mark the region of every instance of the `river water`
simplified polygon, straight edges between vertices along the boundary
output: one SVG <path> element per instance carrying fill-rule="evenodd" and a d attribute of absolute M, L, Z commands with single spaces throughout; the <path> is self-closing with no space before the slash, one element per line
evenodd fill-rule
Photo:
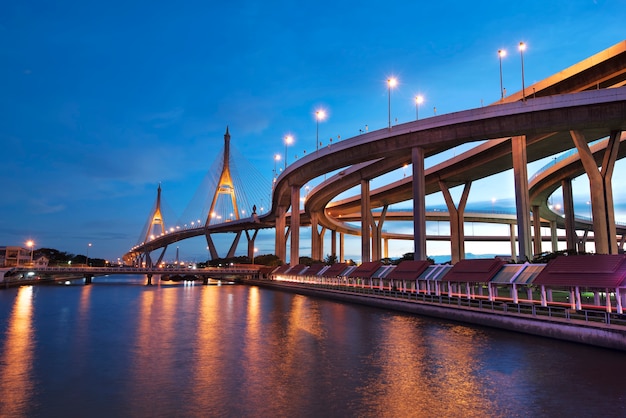
<path fill-rule="evenodd" d="M 51 285 L 0 290 L 0 417 L 471 417 L 626 417 L 626 355 L 620 352 L 365 307 L 243 285 L 164 284 L 145 286 L 145 277 L 95 278 L 93 285 Z"/>

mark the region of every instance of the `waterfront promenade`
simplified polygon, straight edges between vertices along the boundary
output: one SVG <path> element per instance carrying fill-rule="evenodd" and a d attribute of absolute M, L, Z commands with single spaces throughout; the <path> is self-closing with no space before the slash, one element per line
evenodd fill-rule
<path fill-rule="evenodd" d="M 264 280 L 254 279 L 242 281 L 246 284 L 292 292 L 303 295 L 371 306 L 379 308 L 491 327 L 622 351 L 626 351 L 626 316 L 592 309 L 573 310 L 565 306 L 551 306 L 543 307 L 536 304 L 502 299 L 495 301 L 490 301 L 485 298 L 467 298 L 460 294 L 449 295 L 445 294 L 431 295 L 418 292 L 332 283 L 319 283 L 301 278 L 297 280 L 283 279 L 279 280 Z"/>

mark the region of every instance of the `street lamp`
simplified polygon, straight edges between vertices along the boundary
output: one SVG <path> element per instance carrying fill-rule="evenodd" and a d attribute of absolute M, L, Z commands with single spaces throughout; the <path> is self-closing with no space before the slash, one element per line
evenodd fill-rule
<path fill-rule="evenodd" d="M 275 154 L 274 159 L 274 178 L 273 182 L 275 183 L 276 182 L 277 172 L 277 162 L 280 161 L 281 157 L 280 154 Z"/>
<path fill-rule="evenodd" d="M 319 149 L 319 121 L 325 119 L 326 115 L 325 111 L 322 109 L 315 111 L 316 117 L 316 151 L 320 150 Z"/>
<path fill-rule="evenodd" d="M 286 135 L 284 139 L 285 147 L 285 158 L 284 167 L 286 171 L 287 163 L 287 149 L 288 145 L 292 144 L 294 140 L 293 136 L 291 135 Z"/>
<path fill-rule="evenodd" d="M 526 100 L 525 95 L 524 72 L 524 57 L 523 52 L 524 52 L 526 48 L 526 44 L 524 42 L 520 42 L 519 44 L 519 48 L 521 59 L 521 67 L 522 83 L 522 87 L 523 101 L 525 101 Z"/>
<path fill-rule="evenodd" d="M 419 119 L 418 114 L 418 109 L 420 104 L 423 103 L 424 100 L 423 96 L 419 95 L 418 94 L 415 98 L 416 112 L 416 120 L 418 120 Z"/>
<path fill-rule="evenodd" d="M 391 129 L 391 104 L 390 100 L 391 94 L 391 88 L 396 86 L 397 84 L 397 79 L 394 77 L 392 77 L 387 80 L 388 88 L 388 128 Z"/>
<path fill-rule="evenodd" d="M 30 264 L 32 267 L 33 263 L 33 257 L 34 241 L 32 240 L 30 240 L 26 242 L 27 247 L 31 248 L 30 249 Z"/>
<path fill-rule="evenodd" d="M 252 263 L 254 265 L 255 254 L 258 250 L 259 249 L 255 247 L 253 250 Z"/>
<path fill-rule="evenodd" d="M 92 245 L 92 243 L 88 243 L 87 250 L 86 261 L 86 265 L 88 268 L 89 264 L 89 249 Z"/>
<path fill-rule="evenodd" d="M 503 78 L 502 71 L 502 58 L 506 56 L 506 51 L 504 50 L 498 50 L 499 61 L 500 67 L 500 80 L 501 96 L 501 100 L 505 99 L 504 98 Z"/>

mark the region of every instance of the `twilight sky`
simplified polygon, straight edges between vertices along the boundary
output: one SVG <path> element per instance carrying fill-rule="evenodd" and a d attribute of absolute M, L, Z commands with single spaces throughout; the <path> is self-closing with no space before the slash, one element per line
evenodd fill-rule
<path fill-rule="evenodd" d="M 4 1 L 0 6 L 0 127 L 2 196 L 0 200 L 0 245 L 22 245 L 32 237 L 36 248 L 48 247 L 83 255 L 91 242 L 90 256 L 115 260 L 136 243 L 155 200 L 157 184 L 162 183 L 164 201 L 175 217 L 182 215 L 222 147 L 224 130 L 229 126 L 233 147 L 270 182 L 276 153 L 284 153 L 283 136 L 291 132 L 296 138 L 289 151 L 289 160 L 314 148 L 316 128 L 314 112 L 323 106 L 329 117 L 318 126 L 322 143 L 358 135 L 360 129 L 379 129 L 387 126 L 387 77 L 396 76 L 400 82 L 391 95 L 392 118 L 400 123 L 415 119 L 415 94 L 426 97 L 419 109 L 419 118 L 473 108 L 495 102 L 500 96 L 498 49 L 509 50 L 502 64 L 505 89 L 511 93 L 521 89 L 521 60 L 516 47 L 521 40 L 529 45 L 524 57 L 526 87 L 625 39 L 626 0 L 452 1 L 319 1 L 315 2 L 234 0 L 229 2 L 185 1 Z M 488 182 L 472 187 L 470 202 L 512 199 L 513 187 L 493 189 Z M 206 241 L 187 244 L 187 257 L 206 259 Z M 273 232 L 265 242 L 259 241 L 259 253 L 273 253 Z M 406 252 L 403 246 L 393 257 Z"/>

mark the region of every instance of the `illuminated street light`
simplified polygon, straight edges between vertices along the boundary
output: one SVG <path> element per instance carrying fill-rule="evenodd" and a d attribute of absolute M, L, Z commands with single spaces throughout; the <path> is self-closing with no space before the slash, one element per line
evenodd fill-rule
<path fill-rule="evenodd" d="M 325 111 L 322 109 L 315 111 L 316 117 L 316 151 L 320 150 L 319 149 L 319 121 L 325 119 L 326 115 Z"/>
<path fill-rule="evenodd" d="M 520 42 L 519 45 L 520 54 L 521 58 L 521 67 L 522 83 L 522 87 L 523 101 L 526 101 L 525 94 L 524 71 L 524 57 L 523 52 L 524 52 L 526 48 L 526 44 L 524 42 Z"/>
<path fill-rule="evenodd" d="M 500 67 L 500 82 L 501 96 L 501 100 L 505 99 L 504 98 L 503 78 L 502 69 L 502 58 L 506 56 L 506 51 L 504 50 L 498 50 L 499 61 Z"/>
<path fill-rule="evenodd" d="M 87 249 L 86 262 L 87 268 L 89 265 L 89 249 L 92 245 L 92 243 L 88 243 Z"/>
<path fill-rule="evenodd" d="M 419 119 L 418 114 L 418 109 L 420 104 L 424 102 L 424 98 L 422 95 L 418 95 L 415 97 L 416 113 L 416 120 L 418 120 Z"/>
<path fill-rule="evenodd" d="M 30 240 L 26 242 L 27 247 L 31 248 L 30 249 L 30 265 L 33 265 L 33 257 L 34 241 L 32 240 Z M 18 259 L 18 263 L 19 265 L 19 261 Z"/>
<path fill-rule="evenodd" d="M 288 145 L 292 144 L 294 140 L 293 136 L 291 135 L 286 135 L 284 139 L 285 147 L 285 158 L 284 167 L 286 171 L 287 163 L 287 159 L 288 161 L 287 154 L 287 149 Z"/>
<path fill-rule="evenodd" d="M 390 100 L 391 94 L 391 88 L 396 86 L 397 84 L 397 79 L 394 77 L 392 77 L 387 80 L 388 88 L 388 128 L 391 129 L 391 104 Z"/>
<path fill-rule="evenodd" d="M 253 250 L 252 263 L 254 266 L 255 253 L 258 252 L 258 248 L 255 247 Z"/>

